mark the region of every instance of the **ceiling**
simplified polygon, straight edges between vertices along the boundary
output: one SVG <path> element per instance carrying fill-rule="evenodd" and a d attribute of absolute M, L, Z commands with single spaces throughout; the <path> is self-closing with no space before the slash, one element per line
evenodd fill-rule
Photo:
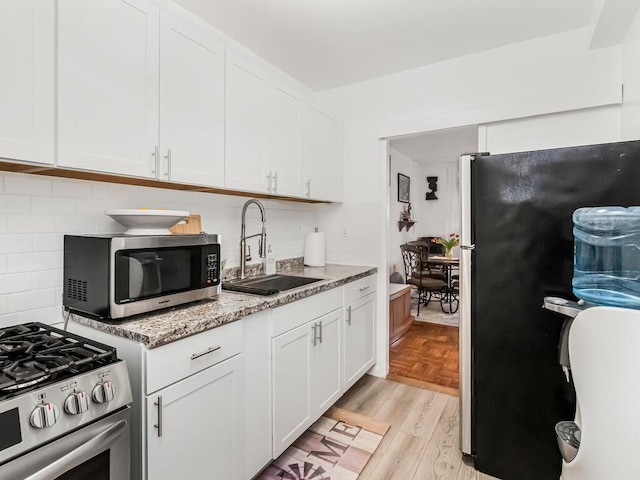
<path fill-rule="evenodd" d="M 595 24 L 593 12 L 604 0 L 220 0 L 174 0 L 181 5 L 313 90 L 320 91 L 390 74 L 505 45 L 550 35 Z"/>
<path fill-rule="evenodd" d="M 396 138 L 390 141 L 390 148 L 394 149 L 417 163 L 430 163 L 457 162 L 460 155 L 467 153 L 476 153 L 478 145 L 478 126 L 469 126 L 429 132 Z"/>

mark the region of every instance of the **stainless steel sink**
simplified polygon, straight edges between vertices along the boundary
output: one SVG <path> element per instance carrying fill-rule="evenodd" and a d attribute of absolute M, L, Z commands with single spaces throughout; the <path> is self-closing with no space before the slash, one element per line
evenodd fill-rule
<path fill-rule="evenodd" d="M 271 275 L 252 277 L 223 283 L 222 288 L 226 290 L 261 295 L 271 295 L 320 281 L 324 279 L 280 274 Z"/>

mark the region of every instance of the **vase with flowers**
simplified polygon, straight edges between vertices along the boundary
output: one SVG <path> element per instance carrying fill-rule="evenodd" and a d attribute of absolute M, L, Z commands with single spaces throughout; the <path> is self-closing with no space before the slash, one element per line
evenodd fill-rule
<path fill-rule="evenodd" d="M 452 257 L 452 249 L 460 244 L 460 236 L 455 233 L 451 233 L 448 238 L 438 237 L 433 239 L 432 242 L 442 245 L 445 249 L 445 257 L 450 258 Z"/>

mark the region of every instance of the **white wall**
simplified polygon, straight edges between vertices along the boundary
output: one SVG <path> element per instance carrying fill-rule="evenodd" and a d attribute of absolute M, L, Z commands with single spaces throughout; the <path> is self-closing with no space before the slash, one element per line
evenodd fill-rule
<path fill-rule="evenodd" d="M 421 163 L 417 165 L 418 177 L 420 184 L 420 196 L 417 205 L 417 214 L 416 219 L 420 222 L 416 232 L 418 236 L 447 236 L 452 233 L 460 233 L 460 194 L 458 178 L 458 157 L 449 162 Z M 425 194 L 427 190 L 426 176 L 438 176 L 438 183 L 437 200 L 425 201 Z"/>
<path fill-rule="evenodd" d="M 621 138 L 624 140 L 633 140 L 640 139 L 640 12 L 636 14 L 622 46 L 622 80 L 624 84 L 624 101 L 621 114 Z"/>
<path fill-rule="evenodd" d="M 192 192 L 187 192 L 77 180 L 69 180 L 22 174 L 0 173 L 0 327 L 8 325 L 33 321 L 52 323 L 61 321 L 62 269 L 62 238 L 65 233 L 122 232 L 123 227 L 105 215 L 103 211 L 114 208 L 137 208 L 142 207 L 186 210 L 202 216 L 202 228 L 208 232 L 221 234 L 223 239 L 221 256 L 228 259 L 227 266 L 238 265 L 241 207 L 248 198 Z M 263 200 L 267 218 L 268 243 L 273 244 L 276 259 L 299 257 L 303 255 L 305 235 L 317 224 L 317 212 L 325 206 L 269 200 Z M 258 232 L 261 224 L 259 210 L 253 206 L 247 210 L 247 233 Z M 257 253 L 257 239 L 252 239 L 253 264 L 259 260 Z"/>
<path fill-rule="evenodd" d="M 339 261 L 347 257 L 350 263 L 374 264 L 385 272 L 389 215 L 387 206 L 389 173 L 386 168 L 386 149 L 380 137 L 415 133 L 422 124 L 430 126 L 424 130 L 483 123 L 547 113 L 614 103 L 621 83 L 620 47 L 612 47 L 589 50 L 590 29 L 582 29 L 571 32 L 500 48 L 320 93 L 317 98 L 321 105 L 342 113 L 345 143 L 344 204 L 324 213 L 323 220 L 331 230 L 341 225 L 363 225 L 369 233 L 380 233 L 377 237 L 355 245 L 350 238 L 334 237 L 331 250 L 326 253 L 329 261 Z M 381 275 L 378 299 L 377 364 L 372 373 L 384 376 L 387 371 L 387 340 L 388 336 L 386 279 Z"/>
<path fill-rule="evenodd" d="M 615 105 L 531 117 L 487 124 L 479 128 L 479 150 L 496 154 L 603 143 L 614 142 L 620 140 L 621 108 Z"/>
<path fill-rule="evenodd" d="M 398 201 L 398 188 L 397 179 L 399 173 L 410 177 L 410 200 L 412 208 L 411 214 L 414 221 L 418 218 L 416 206 L 419 202 L 419 189 L 417 183 L 416 166 L 414 161 L 406 156 L 390 148 L 389 205 L 390 224 L 389 233 L 389 244 L 388 267 L 386 271 L 386 279 L 390 276 L 392 272 L 396 271 L 401 273 L 404 278 L 404 269 L 402 257 L 399 246 L 409 241 L 416 239 L 416 232 L 419 227 L 419 224 L 414 225 L 408 232 L 405 226 L 402 231 L 399 231 L 397 222 L 400 218 L 401 212 L 406 208 L 407 204 Z"/>

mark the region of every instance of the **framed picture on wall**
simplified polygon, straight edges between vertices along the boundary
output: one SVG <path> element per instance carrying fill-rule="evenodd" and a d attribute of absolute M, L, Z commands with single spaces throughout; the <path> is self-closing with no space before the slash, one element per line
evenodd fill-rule
<path fill-rule="evenodd" d="M 398 202 L 406 203 L 410 203 L 410 177 L 407 176 L 400 173 L 398 173 Z"/>

